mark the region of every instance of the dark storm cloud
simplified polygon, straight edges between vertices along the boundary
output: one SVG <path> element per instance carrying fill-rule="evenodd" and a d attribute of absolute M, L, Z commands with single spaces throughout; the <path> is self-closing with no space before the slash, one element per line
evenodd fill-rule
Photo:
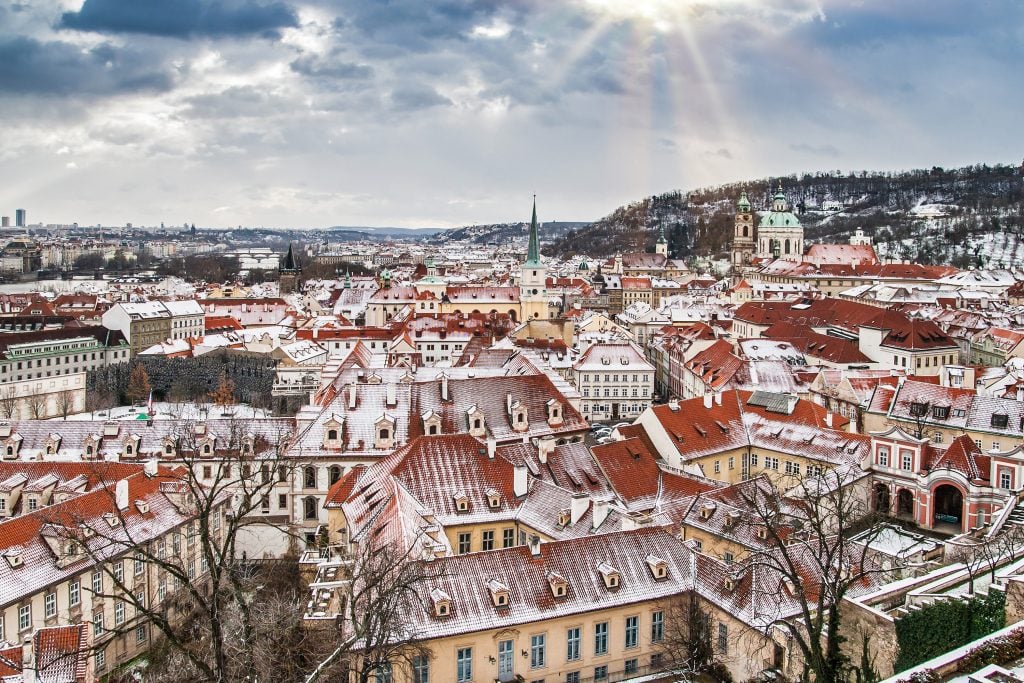
<path fill-rule="evenodd" d="M 277 37 L 280 29 L 299 25 L 294 8 L 282 2 L 262 2 L 254 0 L 86 0 L 80 11 L 64 13 L 58 24 L 59 28 L 104 33 L 135 33 L 167 37 L 187 38 L 197 36 L 226 37 L 258 36 Z"/>
<path fill-rule="evenodd" d="M 394 0 L 390 2 L 380 2 L 361 0 L 349 0 L 342 3 L 336 24 L 340 29 L 354 31 L 373 42 L 377 49 L 389 47 L 402 51 L 425 52 L 432 51 L 440 40 L 462 39 L 475 26 L 485 23 L 502 11 L 501 4 L 488 0 Z M 518 3 L 524 7 L 528 3 Z"/>
<path fill-rule="evenodd" d="M 150 53 L 105 43 L 87 50 L 61 41 L 42 42 L 28 37 L 0 38 L 0 91 L 20 95 L 70 96 L 79 95 L 111 95 L 140 91 L 166 91 L 174 85 L 174 72 Z"/>

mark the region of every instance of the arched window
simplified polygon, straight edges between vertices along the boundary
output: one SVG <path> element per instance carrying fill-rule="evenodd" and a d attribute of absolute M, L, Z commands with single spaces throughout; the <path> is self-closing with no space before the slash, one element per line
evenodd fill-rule
<path fill-rule="evenodd" d="M 316 488 L 316 468 L 311 466 L 304 467 L 304 488 Z"/>
<path fill-rule="evenodd" d="M 482 428 L 482 424 L 480 419 L 478 418 L 473 421 L 473 428 L 474 430 L 478 430 Z"/>
<path fill-rule="evenodd" d="M 313 520 L 317 519 L 317 498 L 313 496 L 309 496 L 303 499 L 303 507 L 304 519 L 309 520 Z"/>
<path fill-rule="evenodd" d="M 206 443 L 208 444 L 204 444 L 203 449 L 203 454 L 208 455 L 211 453 L 211 449 L 210 444 Z"/>
<path fill-rule="evenodd" d="M 173 446 L 170 444 L 166 444 L 164 448 L 164 453 L 169 456 L 173 454 Z"/>
<path fill-rule="evenodd" d="M 329 468 L 329 483 L 332 485 L 336 483 L 341 477 L 341 466 L 334 465 Z"/>
<path fill-rule="evenodd" d="M 748 237 L 749 235 L 749 226 L 744 224 L 743 229 L 743 237 Z"/>
<path fill-rule="evenodd" d="M 388 428 L 383 428 L 379 430 L 379 439 L 386 442 L 390 437 L 390 432 Z"/>
<path fill-rule="evenodd" d="M 438 433 L 437 430 L 437 425 L 431 425 L 429 426 L 428 433 L 430 435 L 435 435 Z"/>
<path fill-rule="evenodd" d="M 784 253 L 786 254 L 790 254 L 790 240 L 787 238 L 784 242 Z"/>

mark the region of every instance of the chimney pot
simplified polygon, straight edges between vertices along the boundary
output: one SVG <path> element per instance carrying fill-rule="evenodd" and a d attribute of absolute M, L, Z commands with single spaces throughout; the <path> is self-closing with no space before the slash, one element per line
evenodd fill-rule
<path fill-rule="evenodd" d="M 528 472 L 525 465 L 518 465 L 514 467 L 513 475 L 514 473 L 513 488 L 514 494 L 517 498 L 525 496 L 528 492 Z"/>

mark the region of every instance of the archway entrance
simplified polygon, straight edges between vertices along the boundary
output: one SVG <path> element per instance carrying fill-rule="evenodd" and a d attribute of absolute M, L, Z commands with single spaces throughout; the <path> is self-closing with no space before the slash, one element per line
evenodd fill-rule
<path fill-rule="evenodd" d="M 913 518 L 914 512 L 914 498 L 912 492 L 907 489 L 900 489 L 897 494 L 897 506 L 896 513 L 898 517 Z"/>
<path fill-rule="evenodd" d="M 944 524 L 953 525 L 962 530 L 963 510 L 964 505 L 963 496 L 959 489 L 951 485 L 944 484 L 935 488 L 933 494 L 933 501 L 934 521 L 935 525 Z"/>
<path fill-rule="evenodd" d="M 874 484 L 874 507 L 875 511 L 884 514 L 889 514 L 890 510 L 890 495 L 888 485 L 881 483 Z"/>

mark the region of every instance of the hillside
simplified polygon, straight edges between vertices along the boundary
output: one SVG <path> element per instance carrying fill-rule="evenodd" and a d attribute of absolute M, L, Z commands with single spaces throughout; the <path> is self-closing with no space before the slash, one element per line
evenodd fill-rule
<path fill-rule="evenodd" d="M 804 225 L 807 242 L 845 242 L 858 227 L 874 237 L 880 256 L 962 266 L 1007 266 L 1024 255 L 1024 191 L 1020 167 L 1005 165 L 977 165 L 956 169 L 935 168 L 900 172 L 823 172 L 782 178 L 784 190 Z M 603 219 L 570 232 L 543 249 L 546 254 L 562 257 L 584 252 L 599 257 L 621 252 L 652 249 L 660 227 L 664 226 L 673 257 L 720 256 L 727 252 L 731 240 L 735 201 L 745 188 L 756 209 L 767 205 L 780 179 L 767 178 L 682 192 L 678 191 L 650 197 L 619 208 Z"/>
<path fill-rule="evenodd" d="M 503 244 L 512 240 L 528 238 L 529 222 L 518 222 L 483 225 L 474 225 L 447 230 L 436 236 L 445 241 L 469 241 L 476 244 Z M 563 237 L 572 230 L 581 228 L 590 224 L 583 222 L 554 222 L 543 222 L 543 236 L 545 240 Z"/>

